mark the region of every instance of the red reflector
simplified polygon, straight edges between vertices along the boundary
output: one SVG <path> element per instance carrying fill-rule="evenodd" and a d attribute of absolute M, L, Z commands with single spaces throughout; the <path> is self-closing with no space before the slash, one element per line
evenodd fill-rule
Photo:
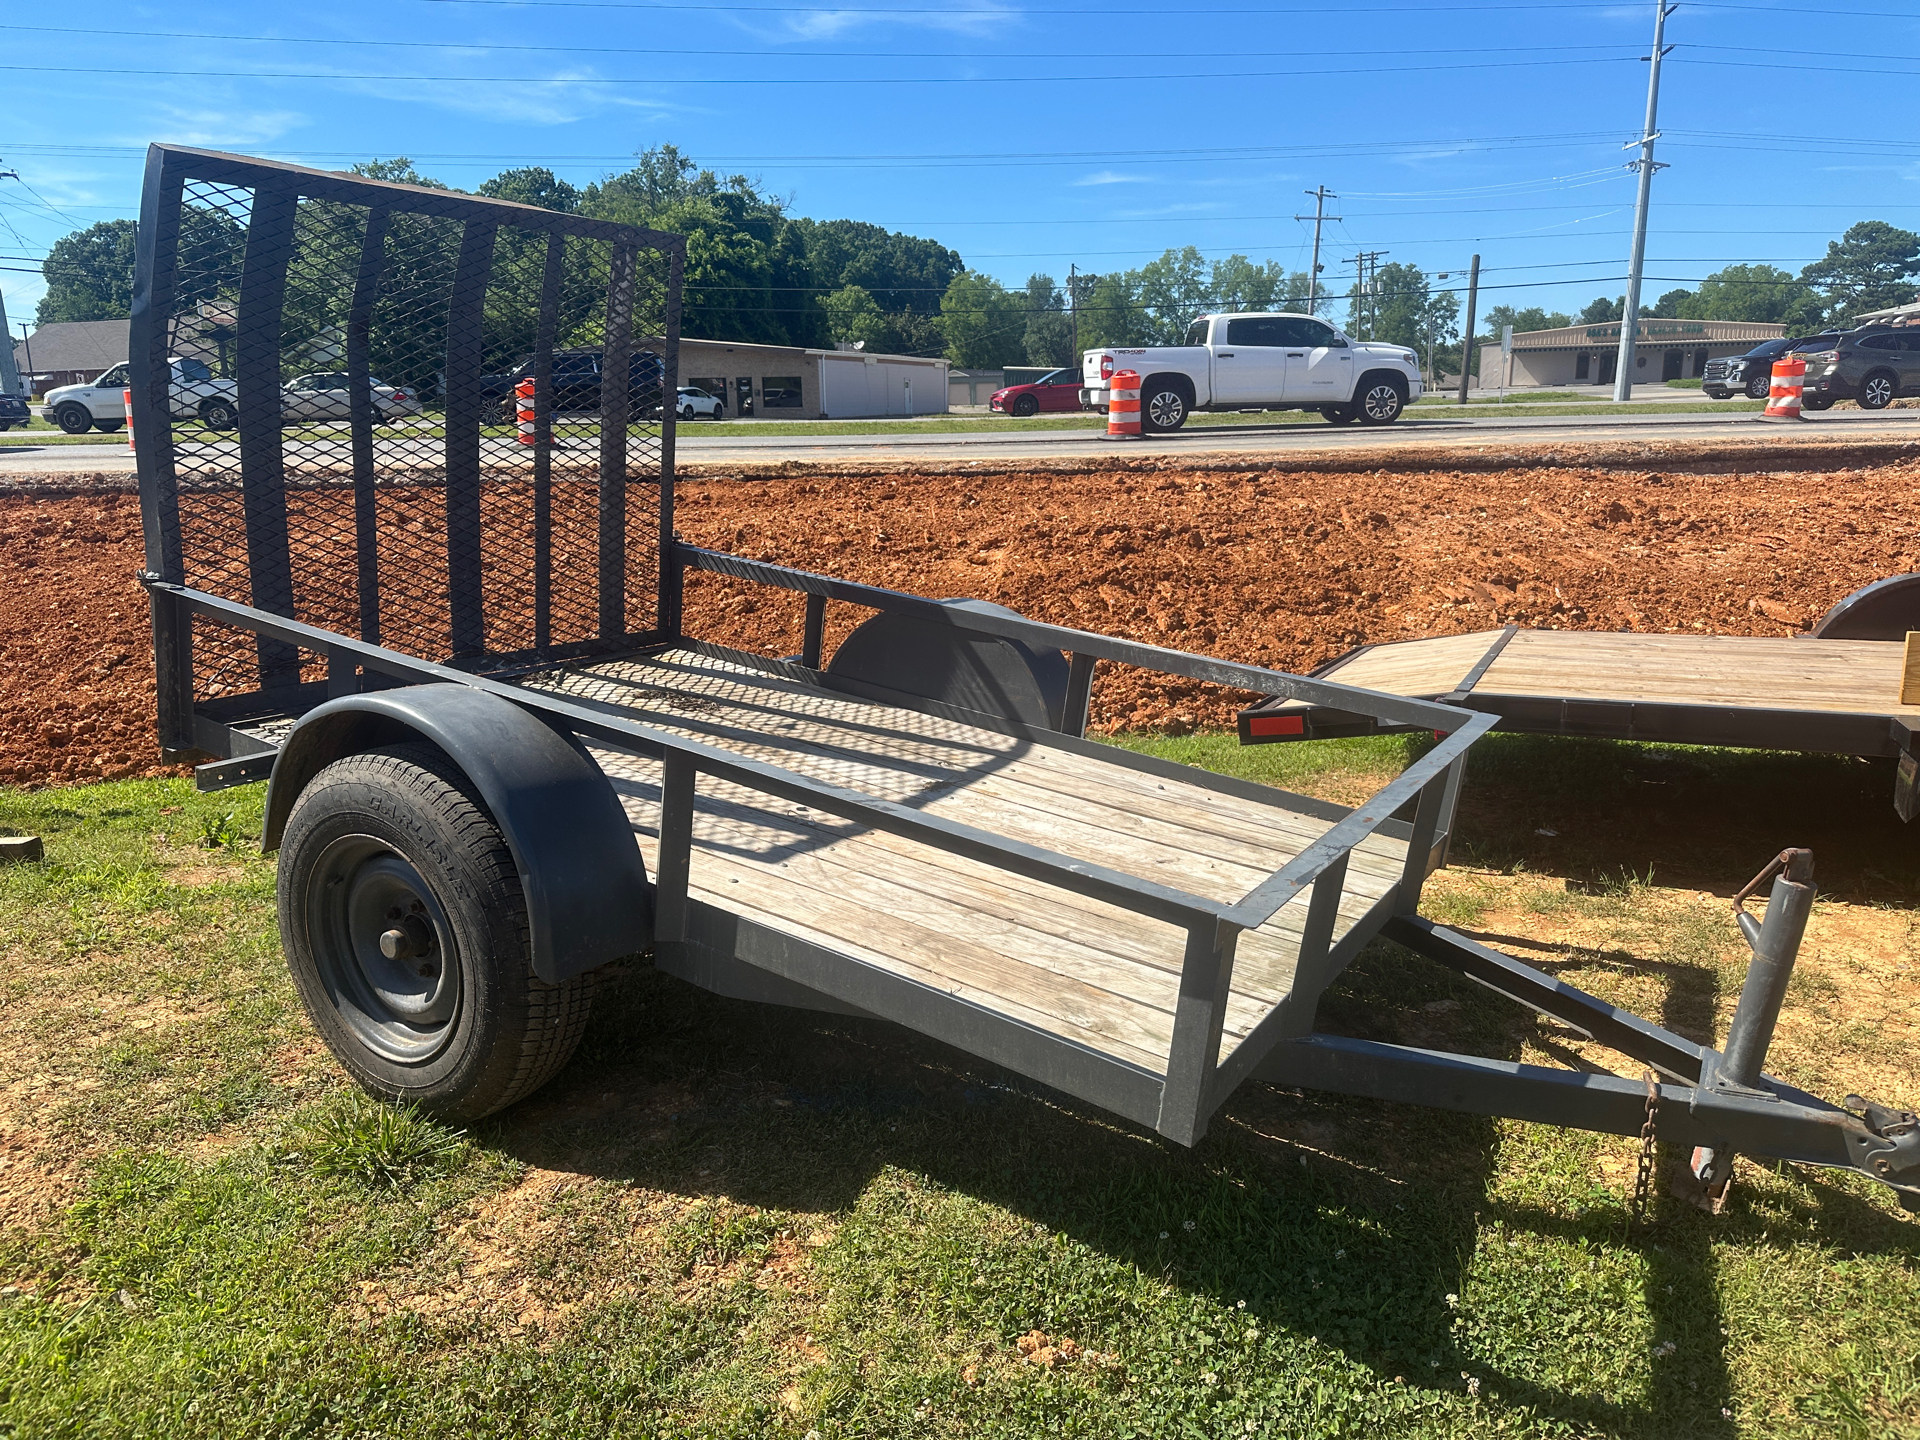
<path fill-rule="evenodd" d="M 1435 741 L 1438 742 L 1442 741 L 1446 738 L 1448 733 L 1440 730 L 1435 730 L 1433 733 Z"/>
<path fill-rule="evenodd" d="M 1253 736 L 1304 735 L 1304 717 L 1297 715 L 1286 716 L 1254 716 L 1249 719 L 1249 733 Z"/>

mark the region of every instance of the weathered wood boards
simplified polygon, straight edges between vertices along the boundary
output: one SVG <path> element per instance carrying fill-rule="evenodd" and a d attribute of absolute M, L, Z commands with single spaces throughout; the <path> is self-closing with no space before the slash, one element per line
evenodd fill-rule
<path fill-rule="evenodd" d="M 917 980 L 1164 1075 L 1186 935 L 1171 925 L 704 776 L 697 783 L 690 895 L 817 945 Z M 911 711 L 870 703 L 685 649 L 653 657 L 541 672 L 524 683 L 840 785 L 1227 902 L 1236 901 L 1331 827 L 1328 820 Z M 1222 1055 L 1290 993 L 1307 905 L 1305 895 L 1239 942 Z M 1334 932 L 1336 942 L 1394 890 L 1405 864 L 1405 843 L 1375 835 L 1351 857 Z M 650 866 L 657 866 L 661 766 L 637 754 L 594 749 L 621 797 Z"/>

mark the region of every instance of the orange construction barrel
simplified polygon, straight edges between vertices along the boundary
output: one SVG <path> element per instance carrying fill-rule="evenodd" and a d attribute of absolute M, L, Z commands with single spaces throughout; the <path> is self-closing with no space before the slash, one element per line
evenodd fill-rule
<path fill-rule="evenodd" d="M 1142 439 L 1140 375 L 1132 370 L 1123 370 L 1112 374 L 1110 381 L 1108 438 Z"/>
<path fill-rule="evenodd" d="M 1802 395 L 1806 366 L 1804 359 L 1793 357 L 1779 360 L 1773 363 L 1768 403 L 1762 419 L 1802 420 Z"/>

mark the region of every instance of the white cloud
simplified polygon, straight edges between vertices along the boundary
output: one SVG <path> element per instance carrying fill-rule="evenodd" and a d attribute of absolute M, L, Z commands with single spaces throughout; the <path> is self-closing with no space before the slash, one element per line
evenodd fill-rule
<path fill-rule="evenodd" d="M 884 26 L 975 36 L 998 32 L 1020 19 L 1020 10 L 990 1 L 986 3 L 958 4 L 946 9 L 923 14 L 907 14 L 858 9 L 813 12 L 783 17 L 777 34 L 800 40 L 815 40 L 839 37 L 866 28 Z"/>
<path fill-rule="evenodd" d="M 162 104 L 155 109 L 153 121 L 145 138 L 158 134 L 171 143 L 214 148 L 261 145 L 272 141 L 310 122 L 306 114 L 290 110 L 264 110 L 187 108 Z"/>
<path fill-rule="evenodd" d="M 1103 186 L 1121 184 L 1151 183 L 1155 177 L 1138 174 L 1127 174 L 1105 170 L 1068 182 L 1075 187 Z"/>

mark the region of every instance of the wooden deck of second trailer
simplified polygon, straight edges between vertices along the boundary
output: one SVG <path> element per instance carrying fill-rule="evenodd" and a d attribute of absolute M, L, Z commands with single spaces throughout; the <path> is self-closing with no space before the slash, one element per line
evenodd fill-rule
<path fill-rule="evenodd" d="M 1236 901 L 1332 828 L 1340 811 L 1276 791 L 1269 802 L 915 711 L 867 701 L 690 647 L 650 657 L 542 671 L 521 683 L 818 779 L 1226 903 Z M 1166 1076 L 1186 935 L 1180 927 L 702 774 L 696 788 L 690 897 L 785 935 L 961 999 L 1151 1074 Z M 1293 994 L 1308 896 L 1304 893 L 1263 926 L 1239 936 L 1220 1058 Z M 1352 852 L 1334 931 L 1334 943 L 1370 936 L 1393 911 L 1407 861 L 1407 842 L 1375 833 Z M 660 761 L 595 745 L 593 752 L 620 795 L 650 869 L 657 874 L 662 772 Z"/>

